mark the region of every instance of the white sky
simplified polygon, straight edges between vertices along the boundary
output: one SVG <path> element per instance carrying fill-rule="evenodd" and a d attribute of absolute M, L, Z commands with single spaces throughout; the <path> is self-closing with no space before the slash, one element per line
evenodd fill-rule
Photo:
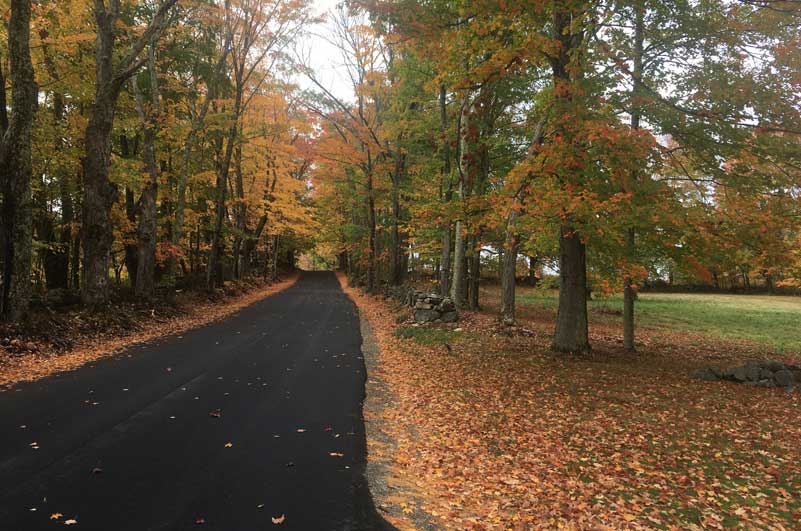
<path fill-rule="evenodd" d="M 321 83 L 335 95 L 339 98 L 346 100 L 352 100 L 353 92 L 349 81 L 344 72 L 343 62 L 339 50 L 324 39 L 322 35 L 330 35 L 330 30 L 327 22 L 315 26 L 309 29 L 310 37 L 299 40 L 299 48 L 303 53 L 308 55 Z M 313 0 L 312 4 L 318 14 L 324 14 L 334 9 L 341 0 Z M 298 76 L 295 80 L 302 88 L 317 88 L 304 76 Z"/>

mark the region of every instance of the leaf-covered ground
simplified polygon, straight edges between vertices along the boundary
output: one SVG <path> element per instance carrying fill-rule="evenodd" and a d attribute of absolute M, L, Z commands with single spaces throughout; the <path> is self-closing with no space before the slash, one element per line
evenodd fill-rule
<path fill-rule="evenodd" d="M 548 351 L 549 316 L 523 311 L 523 327 L 509 331 L 496 325 L 491 313 L 473 314 L 457 325 L 426 328 L 395 323 L 404 310 L 391 301 L 367 297 L 356 290 L 347 289 L 372 324 L 380 347 L 380 376 L 395 398 L 389 408 L 365 414 L 393 438 L 394 446 L 369 442 L 370 459 L 390 459 L 395 493 L 377 501 L 380 506 L 398 506 L 390 514 L 408 515 L 393 522 L 402 529 L 418 528 L 418 513 L 427 513 L 444 529 L 755 529 L 796 530 L 801 517 L 801 395 L 734 384 L 696 381 L 689 376 L 693 368 L 707 363 L 728 364 L 766 354 L 749 343 L 728 343 L 678 331 L 671 338 L 645 339 L 637 355 L 619 350 L 617 330 L 601 323 L 593 327 L 594 354 L 587 358 L 569 358 Z M 777 358 L 797 362 L 801 356 L 786 354 Z"/>
<path fill-rule="evenodd" d="M 198 327 L 227 316 L 260 299 L 294 284 L 298 277 L 294 274 L 282 281 L 272 284 L 256 280 L 229 285 L 213 296 L 197 292 L 184 293 L 172 304 L 163 303 L 151 306 L 126 304 L 121 303 L 102 312 L 93 312 L 79 308 L 57 312 L 44 309 L 35 313 L 29 322 L 22 326 L 7 326 L 0 328 L 0 388 L 19 382 L 36 380 L 57 372 L 72 370 L 85 364 L 117 353 L 128 346 Z"/>

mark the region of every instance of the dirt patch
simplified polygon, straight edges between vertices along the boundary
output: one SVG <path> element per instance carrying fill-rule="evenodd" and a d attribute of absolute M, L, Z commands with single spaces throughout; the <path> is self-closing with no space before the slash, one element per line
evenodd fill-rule
<path fill-rule="evenodd" d="M 45 311 L 35 316 L 25 329 L 6 327 L 0 331 L 0 389 L 20 382 L 37 380 L 55 373 L 71 370 L 93 361 L 116 354 L 129 346 L 202 326 L 225 317 L 265 297 L 283 290 L 295 283 L 299 275 L 295 273 L 273 284 L 254 280 L 236 284 L 228 284 L 225 289 L 212 295 L 197 293 L 184 293 L 174 304 L 153 307 L 125 304 L 110 307 L 107 311 L 94 313 L 83 310 L 76 310 L 57 313 Z"/>

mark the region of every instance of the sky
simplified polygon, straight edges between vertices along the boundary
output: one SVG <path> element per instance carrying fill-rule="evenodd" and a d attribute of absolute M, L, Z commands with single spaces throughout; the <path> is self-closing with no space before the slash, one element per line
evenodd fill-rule
<path fill-rule="evenodd" d="M 320 81 L 335 95 L 339 98 L 347 100 L 352 99 L 353 93 L 350 83 L 344 73 L 344 68 L 340 54 L 336 47 L 322 37 L 330 33 L 328 22 L 311 27 L 309 36 L 300 40 L 299 48 L 308 55 Z M 341 0 L 313 0 L 312 4 L 318 14 L 324 14 L 334 9 Z M 302 88 L 313 88 L 312 82 L 302 76 L 295 80 Z"/>

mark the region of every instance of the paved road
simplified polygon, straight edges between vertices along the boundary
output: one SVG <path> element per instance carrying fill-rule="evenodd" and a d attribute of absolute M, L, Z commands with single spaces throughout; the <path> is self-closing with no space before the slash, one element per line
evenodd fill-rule
<path fill-rule="evenodd" d="M 304 273 L 295 286 L 265 299 L 216 324 L 134 348 L 120 356 L 0 393 L 0 529 L 9 531 L 63 528 L 67 519 L 78 521 L 70 529 L 99 531 L 209 529 L 230 531 L 383 529 L 384 525 L 376 513 L 364 481 L 365 439 L 361 410 L 365 378 L 357 313 L 331 273 Z M 284 515 L 283 524 L 271 521 Z M 53 513 L 64 515 L 51 521 Z"/>

